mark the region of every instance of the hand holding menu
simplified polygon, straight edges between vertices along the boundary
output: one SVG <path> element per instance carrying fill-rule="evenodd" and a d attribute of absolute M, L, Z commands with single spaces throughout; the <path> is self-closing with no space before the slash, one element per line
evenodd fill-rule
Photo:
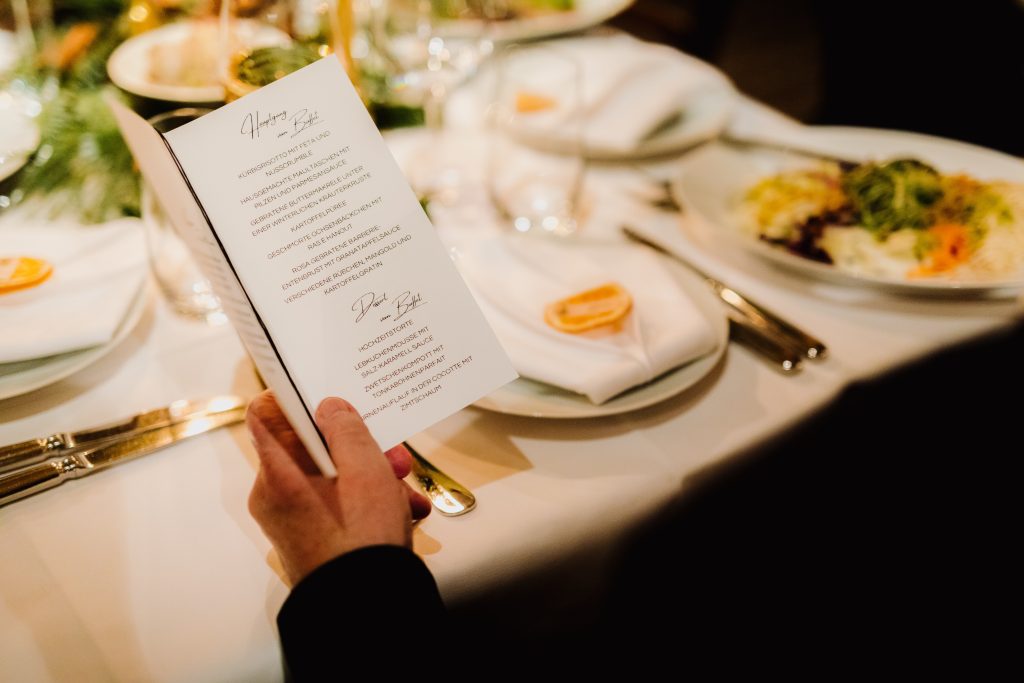
<path fill-rule="evenodd" d="M 390 448 L 516 377 L 515 373 L 336 58 L 331 56 L 162 136 L 126 107 L 111 103 L 124 134 L 150 186 L 204 268 L 255 363 L 321 470 L 330 476 L 335 470 L 311 416 L 318 403 L 328 396 L 342 396 L 358 409 L 381 448 Z"/>

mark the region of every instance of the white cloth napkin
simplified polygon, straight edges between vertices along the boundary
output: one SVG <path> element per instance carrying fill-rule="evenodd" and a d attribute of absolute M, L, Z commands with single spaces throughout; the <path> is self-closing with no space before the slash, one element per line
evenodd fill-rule
<path fill-rule="evenodd" d="M 53 274 L 41 285 L 0 295 L 0 364 L 43 357 L 102 344 L 112 339 L 143 284 L 147 273 L 146 251 L 142 226 L 137 219 L 125 219 L 98 226 L 82 226 L 74 224 L 0 225 L 0 256 L 31 256 L 45 259 L 53 265 Z"/>
<path fill-rule="evenodd" d="M 714 350 L 716 340 L 710 324 L 652 253 L 626 245 L 606 245 L 526 237 L 504 236 L 480 240 L 457 249 L 456 262 L 519 374 L 585 395 L 597 405 L 622 392 Z M 618 329 L 599 329 L 581 334 L 567 334 L 549 327 L 544 320 L 544 309 L 547 304 L 609 282 L 619 282 L 633 296 L 633 308 Z"/>
<path fill-rule="evenodd" d="M 582 136 L 586 147 L 625 153 L 632 151 L 672 117 L 683 113 L 704 88 L 718 85 L 719 77 L 715 72 L 698 61 L 689 59 L 668 47 L 642 42 L 627 35 L 588 37 L 559 41 L 554 49 L 570 57 L 580 65 L 582 78 L 581 95 Z M 554 112 L 540 112 L 535 115 L 521 117 L 522 125 L 535 134 L 538 127 L 557 128 L 566 124 L 567 117 Z M 522 56 L 512 58 L 509 68 L 535 71 L 537 78 L 543 80 L 544 59 L 531 57 L 527 49 Z M 522 74 L 522 80 L 528 81 L 531 74 Z"/>

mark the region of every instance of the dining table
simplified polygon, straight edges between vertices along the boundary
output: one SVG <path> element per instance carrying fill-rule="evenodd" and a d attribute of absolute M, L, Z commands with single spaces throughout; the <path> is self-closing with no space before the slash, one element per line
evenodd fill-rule
<path fill-rule="evenodd" d="M 697 250 L 682 237 L 692 213 L 620 206 L 594 209 L 600 217 L 591 233 L 611 239 L 626 216 L 721 280 L 828 343 L 828 355 L 795 373 L 782 373 L 746 348 L 732 343 L 714 369 L 687 390 L 638 410 L 596 418 L 550 419 L 506 414 L 469 406 L 408 440 L 412 447 L 476 494 L 477 508 L 457 518 L 433 514 L 415 527 L 414 548 L 435 576 L 443 598 L 452 608 L 485 600 L 566 563 L 600 574 L 602 551 L 682 493 L 700 472 L 750 451 L 825 408 L 851 383 L 881 375 L 941 348 L 1006 327 L 1021 314 L 1014 297 L 914 297 L 808 281 L 747 252 L 712 242 Z M 283 677 L 275 617 L 289 590 L 280 562 L 246 508 L 258 461 L 244 424 L 200 435 L 145 457 L 0 508 L 0 681 L 279 681 Z M 0 444 L 106 422 L 180 399 L 232 394 L 251 398 L 262 386 L 232 326 L 194 321 L 177 315 L 151 283 L 143 319 L 122 342 L 99 361 L 59 382 L 0 402 Z M 742 95 L 729 131 L 766 136 L 800 129 L 802 124 Z M 587 168 L 587 184 L 613 188 L 639 173 L 634 164 L 599 163 Z M 671 179 L 696 151 L 690 150 L 642 162 L 643 174 Z M 397 151 L 417 130 L 387 137 Z M 820 457 L 829 458 L 829 444 L 822 444 Z"/>

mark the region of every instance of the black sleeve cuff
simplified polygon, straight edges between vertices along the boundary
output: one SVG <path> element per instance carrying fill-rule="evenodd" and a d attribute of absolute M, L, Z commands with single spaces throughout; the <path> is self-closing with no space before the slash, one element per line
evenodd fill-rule
<path fill-rule="evenodd" d="M 421 559 L 409 549 L 391 544 L 363 548 L 344 554 L 320 566 L 296 585 L 282 607 L 277 617 L 287 677 L 294 681 L 334 680 L 338 677 L 341 668 L 372 661 L 378 656 L 393 657 L 409 631 L 441 628 L 448 617 L 434 579 Z"/>

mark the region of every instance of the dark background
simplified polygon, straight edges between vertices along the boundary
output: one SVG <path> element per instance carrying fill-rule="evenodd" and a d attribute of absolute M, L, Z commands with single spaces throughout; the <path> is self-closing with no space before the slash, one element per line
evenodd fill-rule
<path fill-rule="evenodd" d="M 905 0 L 641 0 L 612 23 L 645 39 L 668 43 L 711 62 L 729 74 L 741 91 L 807 123 L 852 125 L 910 130 L 972 142 L 1019 155 L 1024 154 L 1019 101 L 1024 89 L 1024 4 L 1018 0 L 973 0 L 966 2 Z"/>

